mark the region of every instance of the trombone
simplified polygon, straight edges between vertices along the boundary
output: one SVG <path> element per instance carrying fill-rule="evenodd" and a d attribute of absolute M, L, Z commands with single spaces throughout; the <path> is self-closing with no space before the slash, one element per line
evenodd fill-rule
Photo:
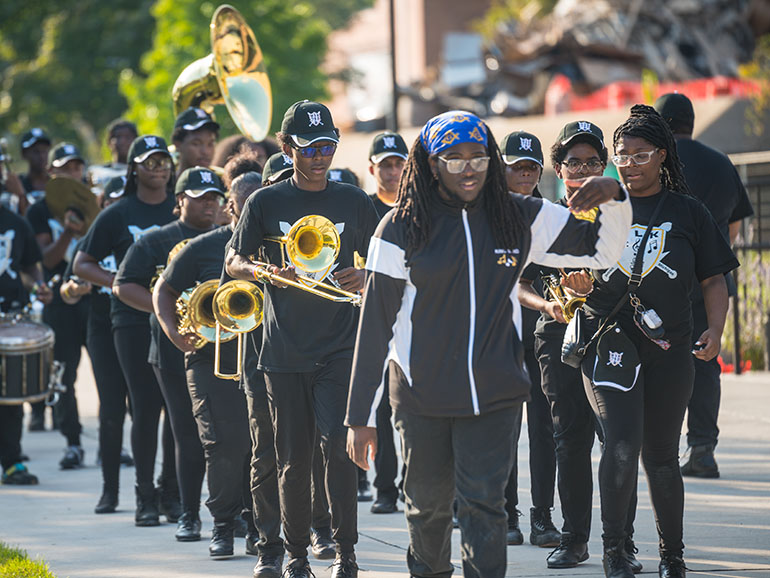
<path fill-rule="evenodd" d="M 297 220 L 291 227 L 288 233 L 281 237 L 266 237 L 266 240 L 282 244 L 290 261 L 296 268 L 313 275 L 297 275 L 297 281 L 293 281 L 269 272 L 264 268 L 269 264 L 252 259 L 258 266 L 254 274 L 259 278 L 277 282 L 294 287 L 331 301 L 341 303 L 349 303 L 360 307 L 361 295 L 347 291 L 339 287 L 322 281 L 330 271 L 340 251 L 341 243 L 339 234 L 334 224 L 327 218 L 316 215 L 310 215 Z M 282 252 L 282 266 L 285 266 L 285 259 Z M 318 279 L 314 278 L 318 274 Z"/>
<path fill-rule="evenodd" d="M 218 280 L 209 280 L 186 290 L 179 296 L 176 302 L 177 330 L 181 335 L 196 335 L 194 345 L 196 349 L 200 349 L 207 343 L 212 343 L 218 338 L 224 342 L 232 340 L 237 336 L 233 333 L 225 332 L 217 326 L 217 321 L 213 313 L 213 298 L 219 284 Z"/>
<path fill-rule="evenodd" d="M 215 339 L 215 358 L 214 373 L 217 378 L 224 379 L 239 380 L 243 370 L 244 344 L 243 335 L 255 329 L 262 323 L 263 315 L 263 293 L 256 285 L 248 281 L 234 280 L 224 284 L 217 289 L 213 296 L 212 307 L 216 330 Z M 236 373 L 230 374 L 222 373 L 220 367 L 220 344 L 231 339 L 237 336 L 237 366 Z M 224 338 L 223 334 L 230 335 L 229 339 Z"/>

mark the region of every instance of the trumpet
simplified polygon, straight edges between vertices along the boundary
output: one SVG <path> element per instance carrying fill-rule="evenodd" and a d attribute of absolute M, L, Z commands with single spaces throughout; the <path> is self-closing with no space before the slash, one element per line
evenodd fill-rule
<path fill-rule="evenodd" d="M 277 282 L 294 287 L 334 302 L 347 302 L 359 307 L 361 303 L 361 295 L 343 290 L 339 287 L 322 281 L 330 271 L 339 254 L 341 243 L 339 234 L 334 224 L 327 218 L 316 215 L 310 215 L 297 220 L 291 227 L 288 233 L 281 237 L 266 237 L 266 240 L 282 244 L 290 262 L 297 268 L 312 275 L 297 275 L 297 281 L 289 280 L 269 272 L 264 268 L 269 264 L 252 259 L 257 265 L 256 274 L 259 278 Z M 282 252 L 282 266 L 285 266 L 285 259 Z"/>
<path fill-rule="evenodd" d="M 212 307 L 216 330 L 215 339 L 215 361 L 214 370 L 215 376 L 221 379 L 239 380 L 242 373 L 244 350 L 244 342 L 243 335 L 255 329 L 262 323 L 263 315 L 263 292 L 254 284 L 248 281 L 234 280 L 224 284 L 216 290 L 213 296 Z M 220 344 L 228 339 L 223 339 L 223 334 L 237 337 L 237 368 L 235 374 L 225 374 L 220 371 Z"/>
<path fill-rule="evenodd" d="M 553 300 L 558 303 L 564 315 L 566 321 L 569 322 L 575 315 L 576 311 L 582 307 L 586 301 L 586 297 L 575 297 L 569 298 L 564 289 L 559 278 L 554 274 L 542 275 L 543 284 L 546 290 Z"/>

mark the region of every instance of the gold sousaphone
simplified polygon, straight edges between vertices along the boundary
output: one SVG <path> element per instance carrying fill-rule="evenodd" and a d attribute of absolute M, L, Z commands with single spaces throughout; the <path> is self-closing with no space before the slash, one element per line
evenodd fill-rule
<path fill-rule="evenodd" d="M 211 53 L 187 66 L 178 77 L 172 89 L 175 115 L 192 106 L 204 109 L 211 114 L 215 104 L 224 104 L 241 133 L 254 141 L 262 141 L 268 133 L 272 115 L 272 92 L 261 50 L 252 29 L 248 26 L 239 11 L 228 5 L 221 5 L 216 9 L 210 24 Z"/>

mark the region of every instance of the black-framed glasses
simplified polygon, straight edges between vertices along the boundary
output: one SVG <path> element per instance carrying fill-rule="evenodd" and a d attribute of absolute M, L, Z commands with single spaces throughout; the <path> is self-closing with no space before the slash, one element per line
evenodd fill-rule
<path fill-rule="evenodd" d="M 466 166 L 469 164 L 473 172 L 482 172 L 488 169 L 490 158 L 489 156 L 482 157 L 478 157 L 471 159 L 449 159 L 439 156 L 438 158 L 445 163 L 447 172 L 451 174 L 459 174 L 465 171 Z"/>
<path fill-rule="evenodd" d="M 169 170 L 172 166 L 172 160 L 168 157 L 164 155 L 152 155 L 140 163 L 142 167 L 149 171 L 162 170 Z"/>
<path fill-rule="evenodd" d="M 630 155 L 613 155 L 611 158 L 613 163 L 618 167 L 625 167 L 630 165 L 632 161 L 637 165 L 647 164 L 652 160 L 652 155 L 659 151 L 661 149 L 656 148 L 649 151 L 644 151 Z"/>
<path fill-rule="evenodd" d="M 318 147 L 309 146 L 305 147 L 301 147 L 293 146 L 299 153 L 301 157 L 308 159 L 314 158 L 318 154 L 324 157 L 328 157 L 333 155 L 338 147 L 335 143 L 330 145 L 325 145 Z"/>
<path fill-rule="evenodd" d="M 569 172 L 576 173 L 581 171 L 585 168 L 588 172 L 593 173 L 603 171 L 604 165 L 599 159 L 590 159 L 589 161 L 583 162 L 575 159 L 571 159 L 560 163 L 567 168 Z"/>

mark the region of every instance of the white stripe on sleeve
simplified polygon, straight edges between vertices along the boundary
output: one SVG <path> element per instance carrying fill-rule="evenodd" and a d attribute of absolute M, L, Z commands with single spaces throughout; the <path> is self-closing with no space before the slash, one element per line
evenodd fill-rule
<path fill-rule="evenodd" d="M 408 280 L 408 274 L 405 263 L 405 254 L 404 250 L 394 244 L 384 240 L 379 237 L 372 237 L 369 247 L 366 265 L 367 270 L 383 274 L 395 279 Z"/>

